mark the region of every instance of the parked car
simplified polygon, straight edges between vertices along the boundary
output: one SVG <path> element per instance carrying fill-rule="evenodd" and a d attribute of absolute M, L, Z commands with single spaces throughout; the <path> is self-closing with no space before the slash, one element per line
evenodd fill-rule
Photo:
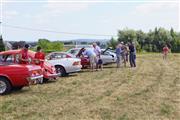
<path fill-rule="evenodd" d="M 56 79 L 59 75 L 61 73 L 57 73 L 55 67 L 50 64 L 49 63 L 45 61 L 43 67 L 42 66 L 43 76 L 43 80 L 44 82 L 49 80 L 50 79 Z M 13 58 L 14 59 L 10 61 L 13 62 L 17 64 L 19 64 L 19 58 L 21 50 L 10 50 L 8 51 L 0 52 L 0 55 L 4 55 L 2 56 L 5 57 L 12 56 Z M 29 55 L 30 63 L 28 64 L 34 64 L 34 61 L 33 61 L 35 54 L 35 52 L 29 50 L 28 53 L 28 57 Z M 7 58 L 7 62 L 9 61 Z"/>
<path fill-rule="evenodd" d="M 42 70 L 43 68 L 43 74 L 44 82 L 48 81 L 50 79 L 55 79 L 61 75 L 60 71 L 57 71 L 56 68 L 47 61 L 45 59 L 43 66 Z M 35 52 L 29 50 L 28 54 L 31 59 L 33 60 L 35 57 Z M 33 61 L 30 63 L 34 64 Z"/>
<path fill-rule="evenodd" d="M 103 62 L 103 64 L 107 64 L 116 62 L 116 54 L 106 49 L 102 49 L 101 56 L 101 58 Z M 81 64 L 83 68 L 85 68 L 89 66 L 90 64 L 89 60 L 87 56 L 86 56 L 82 58 L 81 59 Z M 81 48 L 73 48 L 67 51 L 67 53 L 69 53 L 73 55 L 74 58 L 79 52 Z M 85 48 L 88 49 L 94 49 L 92 48 Z"/>
<path fill-rule="evenodd" d="M 0 58 L 0 95 L 1 95 L 5 94 L 10 93 L 11 90 L 19 90 L 21 89 L 25 86 L 27 86 L 34 81 L 41 81 L 43 79 L 43 75 L 42 70 L 40 66 L 32 65 L 15 64 L 14 62 L 15 60 L 15 56 L 13 55 L 3 56 L 1 53 Z"/>
<path fill-rule="evenodd" d="M 72 54 L 70 54 L 63 52 L 55 52 L 48 54 L 46 57 L 47 61 L 52 64 L 56 68 L 57 72 L 60 72 L 61 74 L 61 76 L 65 76 L 71 73 L 75 73 L 76 72 L 81 71 L 82 66 L 81 64 L 81 60 L 77 58 L 74 58 Z"/>

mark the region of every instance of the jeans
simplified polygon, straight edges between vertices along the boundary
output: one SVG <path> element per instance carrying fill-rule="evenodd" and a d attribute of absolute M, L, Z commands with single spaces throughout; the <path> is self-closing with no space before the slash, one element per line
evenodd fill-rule
<path fill-rule="evenodd" d="M 132 67 L 136 67 L 136 63 L 135 58 L 136 60 L 136 54 L 134 52 L 130 52 L 129 58 L 130 66 Z"/>
<path fill-rule="evenodd" d="M 120 55 L 116 55 L 117 57 L 116 64 L 117 62 L 117 67 L 120 67 L 121 56 Z"/>

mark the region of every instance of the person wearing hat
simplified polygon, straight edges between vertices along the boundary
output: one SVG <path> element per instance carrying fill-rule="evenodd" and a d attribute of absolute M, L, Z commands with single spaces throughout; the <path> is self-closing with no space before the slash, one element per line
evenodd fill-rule
<path fill-rule="evenodd" d="M 28 52 L 29 46 L 30 45 L 26 44 L 25 45 L 22 49 L 20 53 L 19 60 L 21 64 L 28 64 L 29 62 Z"/>

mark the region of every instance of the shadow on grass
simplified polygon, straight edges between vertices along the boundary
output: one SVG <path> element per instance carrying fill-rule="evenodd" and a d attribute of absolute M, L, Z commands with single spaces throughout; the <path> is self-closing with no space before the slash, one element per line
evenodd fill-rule
<path fill-rule="evenodd" d="M 19 90 L 12 90 L 10 94 L 8 95 L 15 94 L 23 94 L 29 91 L 31 89 L 23 89 Z M 27 86 L 26 88 L 28 88 Z"/>
<path fill-rule="evenodd" d="M 64 77 L 66 78 L 71 77 L 74 77 L 78 75 L 74 73 L 75 74 L 71 74 Z"/>
<path fill-rule="evenodd" d="M 51 80 L 47 81 L 42 84 L 39 85 L 48 84 L 55 83 L 57 80 Z"/>

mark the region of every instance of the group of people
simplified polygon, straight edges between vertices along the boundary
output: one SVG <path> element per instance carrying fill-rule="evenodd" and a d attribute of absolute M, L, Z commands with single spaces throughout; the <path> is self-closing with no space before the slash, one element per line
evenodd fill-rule
<path fill-rule="evenodd" d="M 116 47 L 115 54 L 116 52 L 117 61 L 116 59 L 117 67 L 118 69 L 121 65 L 121 63 L 124 63 L 125 68 L 126 67 L 126 63 L 129 61 L 130 62 L 130 66 L 132 67 L 136 67 L 136 49 L 134 43 L 131 43 L 125 44 L 123 42 L 119 43 Z M 100 69 L 102 70 L 103 68 L 103 62 L 101 58 L 101 50 L 99 46 L 95 43 L 93 43 L 93 49 L 87 48 L 82 48 L 77 55 L 77 57 L 82 57 L 87 56 L 89 59 L 91 72 L 92 71 Z"/>
<path fill-rule="evenodd" d="M 29 46 L 30 45 L 26 44 L 25 45 L 22 49 L 20 53 L 19 59 L 19 63 L 22 64 L 28 64 L 32 62 L 36 64 L 37 65 L 41 66 L 42 69 L 43 67 L 44 62 L 45 58 L 45 55 L 42 51 L 41 47 L 39 46 L 38 46 L 33 60 L 30 59 L 28 54 Z M 39 79 L 38 81 L 30 81 L 31 83 L 29 84 L 34 84 L 38 83 L 42 84 L 43 83 L 43 79 Z"/>
<path fill-rule="evenodd" d="M 117 65 L 117 69 L 118 68 L 122 65 L 120 64 L 123 63 L 125 68 L 127 64 L 127 62 L 129 62 L 131 67 L 136 67 L 136 48 L 134 43 L 133 42 L 125 44 L 123 42 L 119 42 L 121 43 L 117 44 L 115 51 L 117 59 L 116 61 Z M 89 59 L 91 72 L 92 71 L 100 69 L 102 70 L 103 68 L 103 62 L 101 58 L 101 50 L 99 46 L 95 43 L 92 44 L 93 48 L 93 49 L 84 48 L 84 47 L 80 50 L 76 57 L 82 57 L 87 56 Z M 35 54 L 35 55 L 34 63 L 38 65 L 43 66 L 44 61 L 45 59 L 45 55 L 42 51 L 41 47 L 39 45 Z M 21 64 L 28 64 L 29 61 L 28 52 L 29 45 L 27 43 L 22 50 L 20 55 L 19 60 Z M 169 53 L 169 49 L 167 45 L 166 44 L 163 48 L 163 59 L 167 59 L 167 54 Z"/>
<path fill-rule="evenodd" d="M 45 55 L 42 51 L 41 47 L 39 45 L 37 48 L 33 62 L 37 65 L 40 65 L 42 68 L 45 59 Z M 21 51 L 21 53 L 19 57 L 19 62 L 22 64 L 28 64 L 30 61 L 28 54 L 29 45 L 27 44 L 26 43 L 24 47 Z"/>
<path fill-rule="evenodd" d="M 102 66 L 103 62 L 101 58 L 101 50 L 99 46 L 95 43 L 93 43 L 93 49 L 83 48 L 85 47 L 81 48 L 81 49 L 77 55 L 77 57 L 82 57 L 87 56 L 89 58 L 90 66 L 91 71 L 97 70 L 96 71 L 99 69 L 103 70 L 101 69 L 103 69 L 103 64 Z"/>
<path fill-rule="evenodd" d="M 130 63 L 131 68 L 132 67 L 136 67 L 136 51 L 135 44 L 133 42 L 125 44 L 122 42 L 118 44 L 117 44 L 115 52 L 117 57 L 117 62 L 116 60 L 117 66 L 118 69 L 121 65 L 122 62 L 126 68 L 126 64 L 129 60 Z"/>

